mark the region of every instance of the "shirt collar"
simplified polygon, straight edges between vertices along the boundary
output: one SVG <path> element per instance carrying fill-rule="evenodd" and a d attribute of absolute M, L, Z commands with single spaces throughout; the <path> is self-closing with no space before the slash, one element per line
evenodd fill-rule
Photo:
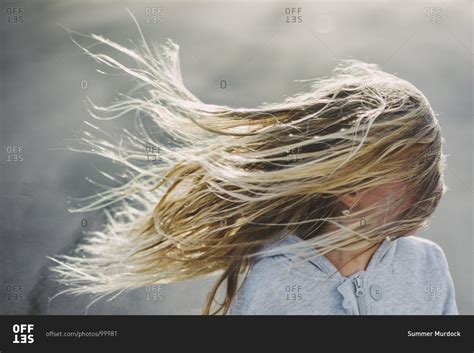
<path fill-rule="evenodd" d="M 283 255 L 292 258 L 297 257 L 300 259 L 309 261 L 312 265 L 316 266 L 319 270 L 329 277 L 336 278 L 341 278 L 343 277 L 336 268 L 325 256 L 321 256 L 319 252 L 315 249 L 310 252 L 304 254 L 304 256 L 300 255 L 297 251 L 287 250 L 282 251 L 280 247 L 306 241 L 294 234 L 290 234 L 284 238 L 277 241 L 265 247 L 265 256 Z M 396 240 L 391 240 L 385 238 L 370 259 L 365 271 L 376 271 L 381 270 L 389 266 L 392 262 L 395 252 L 397 244 Z M 350 277 L 364 271 L 360 271 L 349 276 Z"/>

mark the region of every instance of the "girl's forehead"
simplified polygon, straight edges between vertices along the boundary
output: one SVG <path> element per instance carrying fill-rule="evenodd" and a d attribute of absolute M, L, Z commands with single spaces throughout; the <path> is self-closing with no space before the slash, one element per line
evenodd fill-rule
<path fill-rule="evenodd" d="M 402 192 L 406 192 L 410 190 L 409 184 L 405 181 L 397 181 L 393 182 L 389 182 L 385 184 L 379 186 L 380 191 L 390 192 L 395 191 Z"/>

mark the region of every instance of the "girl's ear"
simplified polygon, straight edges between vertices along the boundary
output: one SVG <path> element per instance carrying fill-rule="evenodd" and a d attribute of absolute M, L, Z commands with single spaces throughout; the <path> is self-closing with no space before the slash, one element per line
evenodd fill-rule
<path fill-rule="evenodd" d="M 352 208 L 353 207 L 356 200 L 356 195 L 358 195 L 354 192 L 355 193 L 346 194 L 339 196 L 339 200 L 343 203 L 345 207 L 350 208 Z"/>

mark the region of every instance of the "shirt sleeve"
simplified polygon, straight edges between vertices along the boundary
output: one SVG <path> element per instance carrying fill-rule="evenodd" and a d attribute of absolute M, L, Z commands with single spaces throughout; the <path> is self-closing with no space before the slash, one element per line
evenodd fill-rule
<path fill-rule="evenodd" d="M 455 298 L 455 291 L 453 281 L 448 271 L 447 285 L 448 289 L 446 298 L 443 309 L 442 315 L 459 315 L 458 310 Z"/>
<path fill-rule="evenodd" d="M 238 316 L 247 315 L 257 315 L 250 307 L 249 305 L 248 305 L 239 298 L 233 301 L 227 313 L 227 315 L 233 316 L 232 315 Z"/>
<path fill-rule="evenodd" d="M 285 309 L 281 299 L 283 296 L 282 288 L 284 284 L 289 282 L 288 275 L 289 277 L 287 266 L 282 258 L 278 256 L 270 256 L 259 260 L 253 264 L 250 270 L 238 291 L 228 311 L 227 315 L 280 315 L 285 314 Z"/>
<path fill-rule="evenodd" d="M 446 256 L 441 248 L 442 247 L 437 246 L 437 251 L 436 251 L 438 259 L 439 270 L 443 280 L 443 285 L 445 289 L 445 295 L 443 299 L 442 315 L 459 315 L 458 310 L 456 302 L 455 291 L 454 283 L 449 270 L 449 267 Z"/>

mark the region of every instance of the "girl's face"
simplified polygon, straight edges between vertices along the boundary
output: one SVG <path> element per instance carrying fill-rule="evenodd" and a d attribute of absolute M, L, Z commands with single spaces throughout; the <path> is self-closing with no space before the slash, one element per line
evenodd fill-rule
<path fill-rule="evenodd" d="M 356 192 L 349 195 L 344 195 L 340 197 L 340 201 L 348 208 L 354 210 L 350 213 L 360 211 L 362 212 L 360 217 L 364 218 L 364 209 L 367 215 L 374 213 L 374 210 L 380 210 L 381 207 L 384 211 L 377 215 L 378 219 L 375 220 L 375 223 L 380 224 L 396 220 L 402 213 L 412 207 L 417 201 L 417 193 L 405 183 L 401 182 L 393 182 L 360 192 Z M 440 183 L 435 192 L 440 193 L 443 189 L 443 184 Z M 415 230 L 405 235 L 410 235 L 416 232 L 416 228 Z"/>
<path fill-rule="evenodd" d="M 363 193 L 358 200 L 357 207 L 361 209 L 369 209 L 375 205 L 379 205 L 386 208 L 390 214 L 389 216 L 391 220 L 411 207 L 416 201 L 416 194 L 411 190 L 402 182 L 394 182 L 380 186 L 379 186 Z M 397 200 L 403 200 L 401 203 Z M 393 205 L 398 204 L 396 207 Z"/>
<path fill-rule="evenodd" d="M 340 201 L 347 207 L 356 211 L 367 210 L 371 209 L 374 205 L 383 205 L 390 209 L 390 213 L 394 215 L 398 215 L 412 206 L 415 201 L 415 194 L 409 191 L 409 189 L 403 182 L 394 182 L 383 185 L 361 192 L 357 192 L 341 196 Z M 394 209 L 391 206 L 395 201 L 400 199 L 405 199 L 399 206 Z"/>

